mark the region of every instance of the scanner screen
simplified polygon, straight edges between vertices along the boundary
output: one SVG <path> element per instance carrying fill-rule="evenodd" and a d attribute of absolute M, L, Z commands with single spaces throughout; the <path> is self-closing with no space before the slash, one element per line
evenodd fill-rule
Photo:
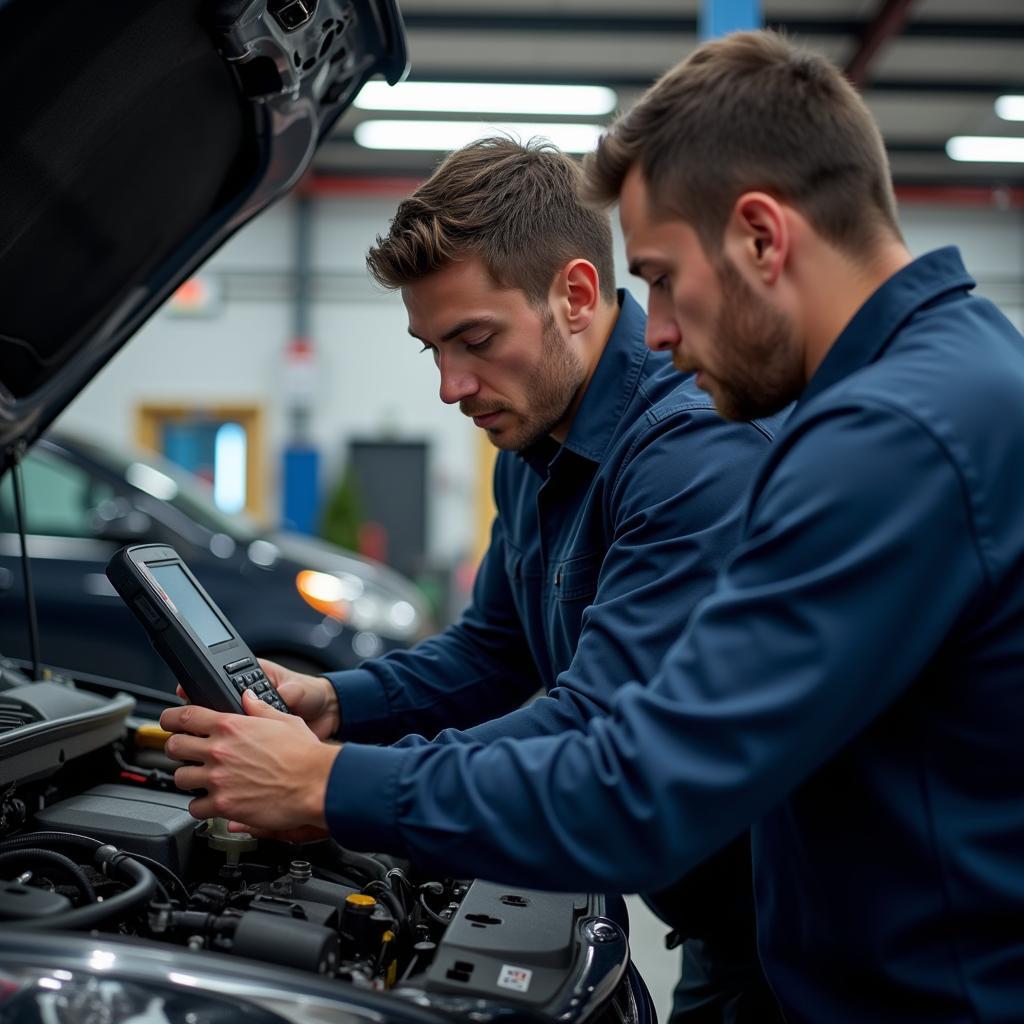
<path fill-rule="evenodd" d="M 231 635 L 206 601 L 186 575 L 180 566 L 174 563 L 162 565 L 148 565 L 149 570 L 174 604 L 180 615 L 192 628 L 203 643 L 209 646 L 231 639 Z"/>

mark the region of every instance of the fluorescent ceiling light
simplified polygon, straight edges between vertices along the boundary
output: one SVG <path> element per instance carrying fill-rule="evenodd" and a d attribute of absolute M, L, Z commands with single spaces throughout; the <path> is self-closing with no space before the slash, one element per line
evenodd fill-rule
<path fill-rule="evenodd" d="M 995 102 L 995 111 L 1000 118 L 1013 121 L 1024 121 L 1024 95 L 1005 95 L 998 98 Z"/>
<path fill-rule="evenodd" d="M 980 136 L 956 136 L 949 139 L 946 145 L 946 153 L 952 160 L 974 162 L 991 162 L 1024 163 L 1024 138 Z"/>
<path fill-rule="evenodd" d="M 493 123 L 474 121 L 367 120 L 355 126 L 354 134 L 357 144 L 371 149 L 445 151 L 457 149 L 482 138 L 500 135 L 510 136 L 524 141 L 537 137 L 545 138 L 566 153 L 584 153 L 593 150 L 604 128 L 600 124 L 577 123 Z"/>
<path fill-rule="evenodd" d="M 510 113 L 573 116 L 590 116 L 607 114 L 615 108 L 618 95 L 612 90 L 601 86 L 485 83 L 404 82 L 392 87 L 380 80 L 367 82 L 355 99 L 354 105 L 360 109 L 394 111 Z"/>

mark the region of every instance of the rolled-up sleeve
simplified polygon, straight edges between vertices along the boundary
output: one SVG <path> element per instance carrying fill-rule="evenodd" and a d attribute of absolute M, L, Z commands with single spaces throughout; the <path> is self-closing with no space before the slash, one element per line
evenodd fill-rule
<path fill-rule="evenodd" d="M 343 749 L 335 764 L 327 796 L 327 819 L 338 841 L 360 849 L 388 845 L 421 863 L 443 866 L 446 872 L 539 886 L 647 891 L 672 882 L 773 807 L 899 696 L 928 663 L 957 619 L 987 582 L 975 521 L 957 465 L 937 438 L 903 411 L 866 401 L 824 413 L 787 437 L 752 504 L 742 543 L 651 683 L 629 682 L 617 691 L 608 716 L 592 718 L 585 730 L 548 737 L 382 750 L 370 766 L 356 747 Z"/>

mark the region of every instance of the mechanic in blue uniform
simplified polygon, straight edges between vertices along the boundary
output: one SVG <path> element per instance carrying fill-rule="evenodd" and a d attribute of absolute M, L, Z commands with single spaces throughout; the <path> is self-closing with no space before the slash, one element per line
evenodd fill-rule
<path fill-rule="evenodd" d="M 219 812 L 267 831 L 322 826 L 351 847 L 401 851 L 417 860 L 513 882 L 572 888 L 656 888 L 752 824 L 759 952 L 789 1022 L 1019 1022 L 1024 1016 L 1024 352 L 1024 338 L 989 302 L 970 293 L 974 284 L 953 247 L 913 259 L 900 238 L 883 142 L 862 100 L 829 62 L 765 31 L 706 43 L 662 79 L 604 138 L 587 170 L 590 195 L 618 200 L 630 265 L 651 285 L 647 343 L 673 354 L 730 418 L 760 415 L 798 399 L 758 475 L 747 505 L 740 543 L 654 678 L 618 687 L 609 713 L 560 735 L 482 743 L 386 749 L 346 742 L 339 752 L 320 745 L 305 726 L 248 699 L 262 742 L 286 742 L 300 769 L 271 790 L 303 805 L 269 809 L 266 788 L 246 789 L 249 740 L 193 813 Z M 224 722 L 198 713 L 191 728 L 215 738 L 178 737 L 183 758 L 211 750 Z M 213 768 L 179 768 L 182 785 L 204 785 Z M 180 728 L 183 711 L 174 708 L 166 724 Z"/>
<path fill-rule="evenodd" d="M 417 732 L 448 746 L 580 731 L 591 717 L 607 713 L 615 686 L 626 680 L 651 677 L 696 603 L 710 591 L 719 567 L 738 539 L 743 497 L 770 445 L 770 425 L 725 423 L 707 396 L 674 369 L 669 355 L 646 350 L 644 312 L 628 294 L 614 289 L 611 229 L 607 215 L 579 203 L 580 166 L 550 146 L 524 145 L 499 137 L 456 151 L 398 210 L 387 234 L 369 251 L 368 266 L 378 283 L 402 290 L 411 332 L 439 367 L 441 400 L 471 417 L 500 450 L 493 478 L 497 514 L 468 609 L 454 626 L 414 648 L 329 677 L 334 687 L 307 677 L 314 703 L 311 711 L 296 677 L 267 668 L 297 712 L 318 720 L 324 698 L 331 707 L 320 734 L 335 733 L 345 739 L 387 744 Z M 747 832 L 655 904 L 672 928 L 685 936 L 678 1019 L 770 1023 L 778 1014 L 756 955 L 749 841 Z M 517 711 L 538 690 L 548 695 Z M 409 749 L 426 741 L 417 737 L 398 744 Z"/>

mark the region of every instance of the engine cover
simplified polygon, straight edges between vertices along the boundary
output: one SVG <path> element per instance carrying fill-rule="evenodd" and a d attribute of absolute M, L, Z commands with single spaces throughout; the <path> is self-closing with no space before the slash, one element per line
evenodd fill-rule
<path fill-rule="evenodd" d="M 191 798 L 187 795 L 145 789 L 116 783 L 100 785 L 47 807 L 34 815 L 33 828 L 76 833 L 114 844 L 127 851 L 152 858 L 178 874 L 186 873 L 191 856 L 194 836 L 201 824 L 188 813 Z"/>
<path fill-rule="evenodd" d="M 578 948 L 577 923 L 588 911 L 589 899 L 586 895 L 545 892 L 503 886 L 475 880 L 442 939 L 436 957 L 427 974 L 427 991 L 472 994 L 538 1006 L 548 1004 L 565 983 Z"/>

